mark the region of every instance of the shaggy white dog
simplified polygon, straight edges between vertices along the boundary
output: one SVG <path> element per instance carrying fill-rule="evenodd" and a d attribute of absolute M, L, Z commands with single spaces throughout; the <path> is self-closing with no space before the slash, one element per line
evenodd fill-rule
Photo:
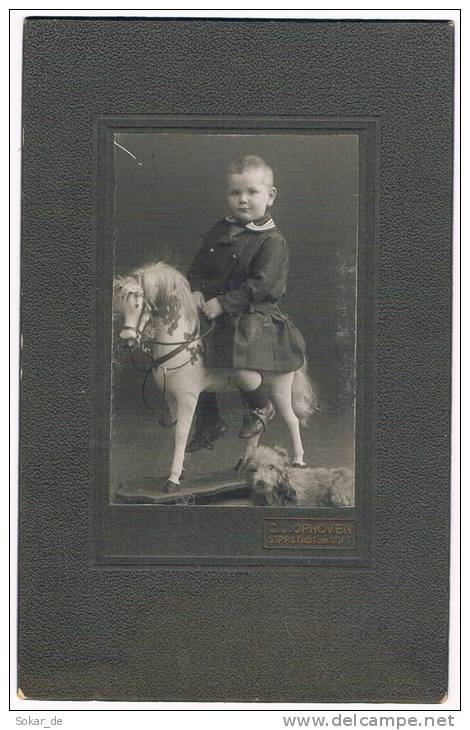
<path fill-rule="evenodd" d="M 260 446 L 250 452 L 244 462 L 243 469 L 248 483 L 252 490 L 254 504 L 276 506 L 321 507 L 347 507 L 354 506 L 354 474 L 344 467 L 330 469 L 326 468 L 300 468 L 292 465 L 286 450 L 279 447 L 272 448 Z"/>

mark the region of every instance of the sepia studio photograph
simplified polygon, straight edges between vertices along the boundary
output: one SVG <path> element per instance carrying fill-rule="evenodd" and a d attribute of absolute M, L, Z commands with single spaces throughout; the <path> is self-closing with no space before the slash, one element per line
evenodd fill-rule
<path fill-rule="evenodd" d="M 114 134 L 113 289 L 110 454 L 110 501 L 114 504 L 245 506 L 324 508 L 354 507 L 356 340 L 359 155 L 357 134 L 324 131 L 244 133 L 140 130 Z"/>

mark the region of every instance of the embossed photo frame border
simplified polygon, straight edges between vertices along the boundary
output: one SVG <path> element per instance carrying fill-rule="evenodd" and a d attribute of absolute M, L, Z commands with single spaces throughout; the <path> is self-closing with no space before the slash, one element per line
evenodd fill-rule
<path fill-rule="evenodd" d="M 95 252 L 95 318 L 93 322 L 95 389 L 94 404 L 93 487 L 90 505 L 91 543 L 90 561 L 95 566 L 257 566 L 328 565 L 368 567 L 373 559 L 374 493 L 375 454 L 374 439 L 375 377 L 375 266 L 377 230 L 379 119 L 355 117 L 281 117 L 103 116 L 95 119 Z M 357 134 L 359 142 L 358 250 L 357 293 L 355 468 L 356 481 L 355 508 L 291 509 L 267 507 L 247 507 L 239 510 L 228 507 L 129 505 L 109 504 L 109 479 L 112 305 L 113 251 L 114 133 L 148 133 L 152 132 L 235 133 Z M 267 521 L 276 519 L 319 520 L 352 520 L 356 539 L 355 547 L 350 549 L 320 547 L 289 550 L 266 549 L 264 537 Z M 191 551 L 178 549 L 174 536 L 185 534 L 191 546 Z"/>

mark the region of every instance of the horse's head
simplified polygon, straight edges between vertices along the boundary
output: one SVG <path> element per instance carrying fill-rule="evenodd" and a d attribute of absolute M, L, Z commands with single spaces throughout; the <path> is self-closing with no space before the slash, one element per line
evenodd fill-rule
<path fill-rule="evenodd" d="M 114 310 L 124 316 L 125 321 L 119 337 L 137 345 L 141 343 L 145 326 L 150 319 L 160 327 L 167 337 L 173 335 L 179 326 L 188 328 L 187 331 L 192 332 L 198 321 L 197 311 L 192 298 L 188 282 L 177 270 L 163 262 L 148 264 L 132 272 L 130 276 L 118 277 L 114 283 Z"/>
<path fill-rule="evenodd" d="M 119 335 L 120 338 L 127 341 L 130 346 L 133 343 L 140 344 L 142 336 L 143 329 L 150 315 L 148 308 L 145 301 L 143 288 L 139 279 L 132 276 L 115 278 L 113 285 L 113 300 L 114 310 L 124 316 L 124 324 Z"/>

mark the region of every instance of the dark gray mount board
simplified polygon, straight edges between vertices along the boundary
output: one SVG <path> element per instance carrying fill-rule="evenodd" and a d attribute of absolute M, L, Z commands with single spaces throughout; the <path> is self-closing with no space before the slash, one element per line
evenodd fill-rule
<path fill-rule="evenodd" d="M 74 699 L 278 702 L 439 702 L 446 696 L 447 682 L 449 539 L 453 52 L 454 27 L 447 22 L 162 20 L 28 18 L 24 37 L 21 328 L 23 334 L 21 404 L 18 686 L 29 699 Z M 258 558 L 217 556 L 217 539 L 208 558 L 184 553 L 160 561 L 148 548 L 155 506 L 129 514 L 128 529 L 113 518 L 106 500 L 106 407 L 101 396 L 110 363 L 104 358 L 112 260 L 107 256 L 109 236 L 106 134 L 119 124 L 215 129 L 297 129 L 319 125 L 365 130 L 368 154 L 362 158 L 366 262 L 360 292 L 365 338 L 362 353 L 363 418 L 359 462 L 364 466 L 359 519 L 364 540 L 350 561 L 287 552 Z"/>

